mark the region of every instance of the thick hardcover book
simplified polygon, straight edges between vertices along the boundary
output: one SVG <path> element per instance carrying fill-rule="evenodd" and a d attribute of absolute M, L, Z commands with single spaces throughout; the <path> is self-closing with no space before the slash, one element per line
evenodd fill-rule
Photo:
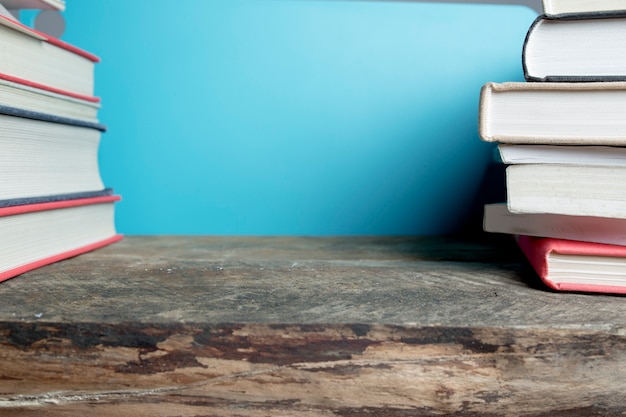
<path fill-rule="evenodd" d="M 626 246 L 614 245 L 558 239 L 533 237 L 521 235 L 517 237 L 518 244 L 528 260 L 544 283 L 554 290 L 565 291 L 615 293 L 626 294 Z"/>
<path fill-rule="evenodd" d="M 18 81 L 39 88 L 45 87 L 86 99 L 94 95 L 94 65 L 99 61 L 98 57 L 62 41 L 28 27 L 12 19 L 0 15 L 0 49 L 3 53 L 3 57 L 0 61 L 0 73 L 13 77 L 12 81 Z"/>
<path fill-rule="evenodd" d="M 118 195 L 58 201 L 0 208 L 0 282 L 34 269 L 93 250 L 120 240 L 123 237 L 116 232 L 114 222 L 114 203 L 120 199 Z"/>
<path fill-rule="evenodd" d="M 484 141 L 493 142 L 527 144 L 594 145 L 626 146 L 626 118 L 624 114 L 626 107 L 626 82 L 601 82 L 579 83 L 555 82 L 544 83 L 524 82 L 509 82 L 507 83 L 487 83 L 481 88 L 479 114 L 479 134 Z"/>
<path fill-rule="evenodd" d="M 41 92 L 48 92 L 57 94 L 66 98 L 72 98 L 83 101 L 94 103 L 98 103 L 102 100 L 96 96 L 80 94 L 67 90 L 36 82 L 26 79 L 4 73 L 0 73 L 0 81 L 5 82 L 11 82 L 19 85 L 23 87 L 29 87 L 34 90 L 44 90 Z"/>
<path fill-rule="evenodd" d="M 25 112 L 19 109 L 0 106 L 0 200 L 96 191 L 104 189 L 99 167 L 98 152 L 103 126 L 82 121 L 77 121 L 31 112 Z"/>
<path fill-rule="evenodd" d="M 524 74 L 527 81 L 587 82 L 594 81 L 626 81 L 626 15 L 609 15 L 605 16 L 579 15 L 567 18 L 555 19 L 542 15 L 535 20 L 529 29 L 523 46 L 522 61 Z"/>
<path fill-rule="evenodd" d="M 70 119 L 75 119 L 92 123 L 98 123 L 98 112 L 100 108 L 99 99 L 94 97 L 93 100 L 80 99 L 72 96 L 51 91 L 45 88 L 38 88 L 18 82 L 11 81 L 9 77 L 5 77 L 0 73 L 0 106 L 18 108 L 22 110 Z"/>
<path fill-rule="evenodd" d="M 626 166 L 593 166 L 558 164 L 517 164 L 506 167 L 506 183 L 507 203 L 510 211 L 514 213 L 545 213 L 578 216 L 604 217 L 626 219 Z"/>
<path fill-rule="evenodd" d="M 591 165 L 604 166 L 626 166 L 626 147 L 596 146 L 540 145 L 532 145 L 500 144 L 498 147 L 500 162 L 507 164 L 539 164 L 543 163 L 556 164 Z"/>
<path fill-rule="evenodd" d="M 559 18 L 563 17 L 568 18 L 578 16 L 581 14 L 594 14 L 598 15 L 620 13 L 626 13 L 626 0 L 543 0 L 543 9 L 545 14 L 554 18 Z"/>
<path fill-rule="evenodd" d="M 626 245 L 626 219 L 583 216 L 575 216 L 540 213 L 512 213 L 505 203 L 485 205 L 483 227 L 485 232 L 518 235 L 524 235 L 600 243 L 622 245 Z"/>

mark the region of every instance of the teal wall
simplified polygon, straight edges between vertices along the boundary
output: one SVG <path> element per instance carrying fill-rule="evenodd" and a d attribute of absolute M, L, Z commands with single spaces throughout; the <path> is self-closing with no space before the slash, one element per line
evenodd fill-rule
<path fill-rule="evenodd" d="M 102 142 L 101 165 L 105 182 L 124 197 L 117 210 L 117 228 L 125 234 L 338 235 L 377 234 L 408 235 L 444 234 L 457 231 L 479 207 L 492 148 L 477 137 L 477 109 L 480 86 L 487 81 L 522 80 L 521 49 L 525 33 L 536 14 L 523 6 L 414 3 L 380 1 L 251 0 L 82 0 L 67 0 L 65 39 L 102 57 L 96 71 L 96 93 L 104 99 L 100 118 L 109 128 Z"/>

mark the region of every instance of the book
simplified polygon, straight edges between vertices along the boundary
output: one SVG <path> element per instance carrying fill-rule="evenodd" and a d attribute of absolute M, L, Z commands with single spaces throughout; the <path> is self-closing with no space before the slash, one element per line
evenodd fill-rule
<path fill-rule="evenodd" d="M 565 215 L 622 218 L 626 218 L 626 166 L 597 166 L 554 164 L 519 164 L 506 167 L 506 186 L 507 202 L 509 210 L 514 213 L 548 213 Z"/>
<path fill-rule="evenodd" d="M 0 106 L 18 108 L 27 111 L 83 121 L 94 124 L 98 123 L 97 115 L 100 108 L 99 98 L 83 99 L 60 93 L 57 93 L 48 88 L 38 88 L 19 82 L 19 80 L 12 81 L 13 78 L 0 73 Z"/>
<path fill-rule="evenodd" d="M 499 154 L 499 161 L 506 164 L 539 164 L 544 163 L 561 164 L 584 165 L 611 166 L 626 166 L 626 147 L 599 146 L 539 145 L 527 145 L 501 144 L 497 147 Z"/>
<path fill-rule="evenodd" d="M 523 46 L 522 55 L 522 63 L 524 75 L 527 81 L 539 81 L 578 82 L 626 80 L 626 15 L 604 16 L 576 15 L 569 18 L 553 19 L 541 14 L 533 23 L 528 30 Z"/>
<path fill-rule="evenodd" d="M 541 213 L 512 213 L 504 202 L 484 205 L 483 230 L 490 233 L 496 233 L 516 235 L 525 235 L 539 237 L 545 237 L 619 245 L 626 245 L 626 219 L 622 219 L 586 216 L 576 216 Z"/>
<path fill-rule="evenodd" d="M 104 189 L 99 167 L 98 152 L 103 125 L 38 113 L 0 105 L 0 200 L 48 195 L 95 191 Z"/>
<path fill-rule="evenodd" d="M 34 269 L 93 250 L 120 240 L 123 236 L 116 232 L 114 221 L 114 204 L 121 198 L 113 196 L 107 196 L 46 202 L 0 208 L 0 282 Z"/>
<path fill-rule="evenodd" d="M 517 242 L 520 248 L 542 281 L 549 287 L 558 291 L 595 292 L 626 294 L 626 246 L 548 238 L 534 237 L 522 235 L 517 237 Z"/>
<path fill-rule="evenodd" d="M 558 82 L 514 82 L 498 83 L 488 82 L 481 89 L 479 104 L 479 134 L 482 140 L 489 142 L 524 144 L 594 145 L 626 146 L 626 119 L 623 115 L 626 110 L 626 82 L 598 82 L 580 83 Z"/>
<path fill-rule="evenodd" d="M 61 11 L 65 10 L 65 0 L 1 0 L 0 3 L 7 9 L 11 10 L 28 9 L 51 10 L 57 10 Z"/>
<path fill-rule="evenodd" d="M 100 61 L 98 57 L 67 43 L 26 26 L 10 18 L 0 15 L 0 48 L 3 52 L 3 57 L 0 61 L 0 72 L 31 86 L 42 88 L 47 87 L 63 93 L 88 100 L 94 96 L 94 74 L 95 64 Z"/>
<path fill-rule="evenodd" d="M 588 14 L 606 14 L 626 12 L 626 0 L 542 0 L 543 10 L 546 15 L 554 18 L 563 17 L 569 17 L 573 15 Z"/>
<path fill-rule="evenodd" d="M 21 197 L 17 198 L 0 200 L 0 208 L 37 204 L 43 203 L 58 202 L 62 201 L 92 198 L 109 196 L 113 195 L 113 188 L 105 188 L 101 190 L 81 192 L 49 195 L 44 195 L 29 197 Z"/>

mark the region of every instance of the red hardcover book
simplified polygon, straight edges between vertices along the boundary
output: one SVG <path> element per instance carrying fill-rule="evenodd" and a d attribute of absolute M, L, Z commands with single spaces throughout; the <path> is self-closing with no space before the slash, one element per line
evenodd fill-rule
<path fill-rule="evenodd" d="M 626 294 L 626 246 L 568 240 L 551 238 L 533 237 L 523 235 L 517 237 L 517 243 L 528 260 L 544 283 L 551 288 L 560 291 L 594 292 L 605 293 Z"/>
<path fill-rule="evenodd" d="M 0 62 L 0 79 L 10 81 L 88 101 L 97 102 L 98 98 L 94 98 L 94 66 L 100 60 L 97 56 L 83 50 L 65 42 L 33 29 L 5 16 L 0 15 L 0 47 L 3 52 L 3 58 Z"/>
<path fill-rule="evenodd" d="M 100 99 L 95 97 L 77 98 L 72 95 L 51 91 L 54 90 L 44 86 L 36 87 L 29 83 L 25 83 L 20 80 L 14 80 L 10 77 L 0 73 L 0 106 L 4 106 L 18 108 L 26 111 L 35 112 L 94 123 L 98 123 L 98 112 L 100 109 Z"/>
<path fill-rule="evenodd" d="M 8 74 L 0 73 L 0 80 L 8 81 L 14 83 L 18 84 L 35 89 L 42 90 L 63 96 L 74 98 L 74 99 L 86 101 L 92 103 L 98 103 L 101 101 L 100 97 L 90 95 L 86 95 L 75 93 L 71 91 L 62 89 L 39 83 Z"/>
<path fill-rule="evenodd" d="M 85 253 L 121 240 L 123 236 L 116 232 L 114 222 L 114 203 L 120 200 L 119 196 L 105 196 L 45 202 L 0 208 L 0 282 L 46 265 Z"/>

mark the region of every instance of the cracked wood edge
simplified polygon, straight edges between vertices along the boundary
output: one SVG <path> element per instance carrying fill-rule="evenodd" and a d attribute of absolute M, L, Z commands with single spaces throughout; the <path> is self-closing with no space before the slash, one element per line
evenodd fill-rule
<path fill-rule="evenodd" d="M 522 416 L 619 414 L 626 411 L 624 373 L 626 369 L 626 336 L 593 330 L 411 327 L 380 325 L 275 325 L 267 324 L 210 326 L 193 324 L 163 325 L 131 324 L 109 325 L 98 324 L 0 323 L 0 409 L 2 416 L 28 416 L 47 411 L 61 416 L 84 412 L 101 417 L 123 414 L 162 416 L 257 416 L 295 413 L 310 417 L 373 415 L 381 416 L 472 415 L 517 415 Z"/>

